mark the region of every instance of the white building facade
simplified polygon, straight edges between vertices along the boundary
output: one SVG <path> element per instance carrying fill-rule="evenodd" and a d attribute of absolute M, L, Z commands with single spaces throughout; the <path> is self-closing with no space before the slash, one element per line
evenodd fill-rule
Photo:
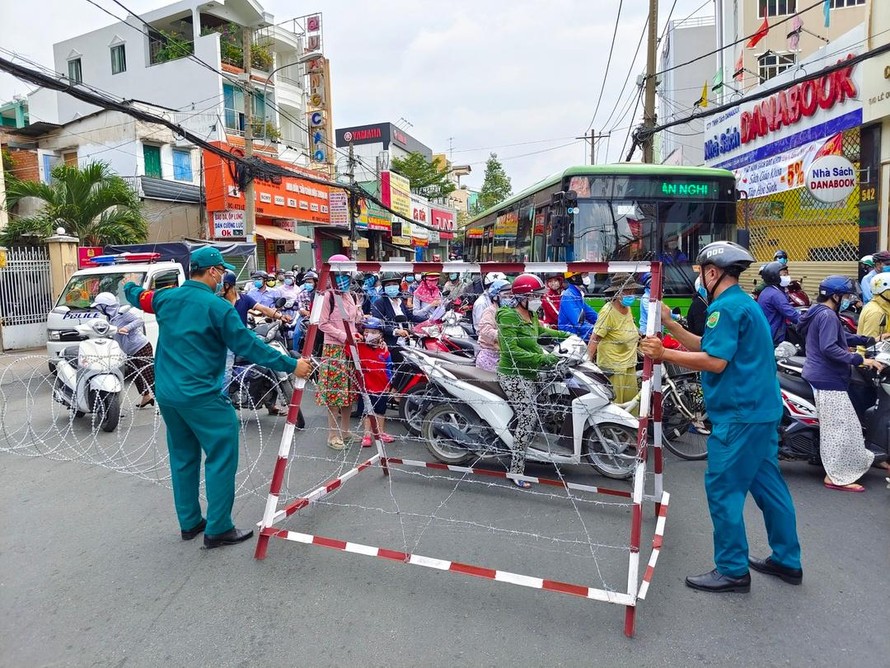
<path fill-rule="evenodd" d="M 231 143 L 243 142 L 245 111 L 243 56 L 241 46 L 243 26 L 255 28 L 251 77 L 253 92 L 254 136 L 266 139 L 272 152 L 291 162 L 307 163 L 308 138 L 303 67 L 298 61 L 304 50 L 304 35 L 293 32 L 294 22 L 275 26 L 274 17 L 253 0 L 185 0 L 61 42 L 54 45 L 54 69 L 66 75 L 70 81 L 87 85 L 126 100 L 148 100 L 165 108 L 212 117 Z M 97 111 L 96 107 L 62 94 L 40 89 L 28 97 L 32 124 L 64 124 Z"/>
<path fill-rule="evenodd" d="M 669 22 L 660 56 L 658 89 L 658 123 L 665 123 L 690 116 L 701 103 L 700 99 L 703 86 L 707 84 L 708 104 L 713 104 L 717 96 L 711 91 L 716 70 L 716 58 L 706 58 L 672 69 L 715 49 L 716 42 L 715 24 L 712 17 L 704 17 Z M 704 161 L 703 140 L 703 123 L 699 120 L 693 120 L 688 123 L 661 133 L 661 162 L 680 165 L 702 165 Z"/>

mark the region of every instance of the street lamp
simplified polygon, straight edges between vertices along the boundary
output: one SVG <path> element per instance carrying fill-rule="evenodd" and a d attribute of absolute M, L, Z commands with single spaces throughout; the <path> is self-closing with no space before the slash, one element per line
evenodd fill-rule
<path fill-rule="evenodd" d="M 305 53 L 298 57 L 296 61 L 285 64 L 273 69 L 268 75 L 263 86 L 263 99 L 265 104 L 268 87 L 273 75 L 283 69 L 293 66 L 302 65 L 313 60 L 323 57 L 321 53 L 317 51 Z M 264 122 L 263 131 L 263 139 L 266 140 L 267 134 L 267 128 Z"/>

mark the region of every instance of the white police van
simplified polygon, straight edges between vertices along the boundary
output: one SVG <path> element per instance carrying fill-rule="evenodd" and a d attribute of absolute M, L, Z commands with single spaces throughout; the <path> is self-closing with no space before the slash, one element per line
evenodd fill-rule
<path fill-rule="evenodd" d="M 55 306 L 48 314 L 47 325 L 47 348 L 49 369 L 54 372 L 57 361 L 66 348 L 78 345 L 82 338 L 75 329 L 76 325 L 104 316 L 90 306 L 100 292 L 109 292 L 114 294 L 125 310 L 130 308 L 123 291 L 125 283 L 124 277 L 129 276 L 146 289 L 155 290 L 180 286 L 187 279 L 182 265 L 175 261 L 154 261 L 161 256 L 157 253 L 123 253 L 92 258 L 94 266 L 82 269 L 74 273 L 57 299 Z M 158 328 L 155 316 L 136 309 L 144 321 L 145 331 L 153 347 L 157 346 Z"/>

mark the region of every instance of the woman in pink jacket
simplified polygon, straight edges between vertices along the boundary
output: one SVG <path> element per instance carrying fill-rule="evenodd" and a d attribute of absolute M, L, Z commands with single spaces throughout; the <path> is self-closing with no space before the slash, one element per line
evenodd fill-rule
<path fill-rule="evenodd" d="M 347 335 L 344 320 L 351 323 L 353 335 L 360 341 L 355 326 L 362 318 L 361 306 L 356 296 L 349 292 L 351 281 L 350 271 L 332 273 L 336 288 L 326 290 L 319 321 L 319 329 L 324 335 L 322 359 L 318 377 L 316 403 L 328 408 L 329 434 L 327 444 L 331 449 L 342 450 L 346 447 L 343 436 L 354 438 L 349 429 L 351 406 L 354 400 L 354 391 L 349 357 L 347 353 Z M 345 255 L 334 255 L 328 261 L 332 263 L 350 261 Z M 334 297 L 335 293 L 341 296 L 343 311 L 336 305 Z M 338 429 L 336 414 L 339 410 L 340 424 Z"/>

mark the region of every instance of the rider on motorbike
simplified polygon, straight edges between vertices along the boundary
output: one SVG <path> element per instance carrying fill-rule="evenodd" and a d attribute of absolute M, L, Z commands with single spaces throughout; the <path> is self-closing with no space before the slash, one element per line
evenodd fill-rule
<path fill-rule="evenodd" d="M 838 315 L 842 302 L 856 294 L 855 282 L 846 276 L 832 275 L 820 282 L 817 303 L 800 318 L 799 330 L 806 339 L 807 356 L 802 373 L 803 378 L 813 386 L 820 427 L 820 453 L 826 473 L 824 484 L 826 488 L 841 491 L 862 492 L 865 488 L 855 482 L 868 470 L 874 459 L 874 454 L 865 447 L 861 424 L 848 395 L 852 366 L 867 366 L 879 371 L 884 367 L 878 362 L 849 351 L 849 345 L 872 345 L 875 339 L 846 335 Z"/>
<path fill-rule="evenodd" d="M 590 285 L 591 280 L 587 272 L 564 272 L 567 285 L 561 297 L 558 319 L 558 327 L 561 331 L 576 335 L 588 342 L 593 332 L 594 326 L 597 320 L 597 312 L 585 302 L 583 289 Z"/>
<path fill-rule="evenodd" d="M 788 322 L 796 324 L 799 320 L 800 314 L 789 302 L 785 289 L 791 282 L 787 267 L 779 261 L 773 261 L 764 266 L 760 273 L 765 285 L 757 300 L 769 324 L 774 347 L 784 341 L 786 336 Z"/>
<path fill-rule="evenodd" d="M 871 285 L 871 281 L 873 277 L 882 273 L 885 269 L 890 270 L 890 252 L 884 251 L 880 251 L 871 255 L 872 268 L 861 280 L 860 285 L 862 294 L 861 297 L 863 304 L 868 303 L 872 298 Z"/>
<path fill-rule="evenodd" d="M 872 277 L 870 286 L 873 297 L 863 308 L 858 319 L 857 334 L 861 336 L 868 336 L 878 339 L 890 334 L 890 273 L 882 273 Z"/>
<path fill-rule="evenodd" d="M 487 371 L 497 371 L 499 359 L 499 334 L 496 319 L 496 314 L 500 305 L 500 294 L 511 287 L 509 281 L 503 280 L 496 280 L 488 288 L 488 294 L 492 303 L 483 311 L 477 329 L 479 348 L 476 358 L 476 366 Z"/>
<path fill-rule="evenodd" d="M 538 342 L 539 337 L 545 336 L 560 339 L 568 338 L 570 334 L 541 326 L 536 315 L 541 306 L 544 285 L 540 278 L 531 274 L 522 274 L 513 281 L 510 293 L 502 293 L 502 300 L 508 308 L 500 308 L 496 315 L 496 322 L 499 329 L 500 356 L 497 375 L 499 384 L 506 394 L 515 417 L 515 429 L 509 473 L 523 475 L 527 448 L 538 428 L 537 401 L 535 383 L 539 370 L 543 367 L 552 367 L 559 361 L 556 355 L 545 353 Z M 529 482 L 515 479 L 513 483 L 522 488 L 531 487 Z"/>

